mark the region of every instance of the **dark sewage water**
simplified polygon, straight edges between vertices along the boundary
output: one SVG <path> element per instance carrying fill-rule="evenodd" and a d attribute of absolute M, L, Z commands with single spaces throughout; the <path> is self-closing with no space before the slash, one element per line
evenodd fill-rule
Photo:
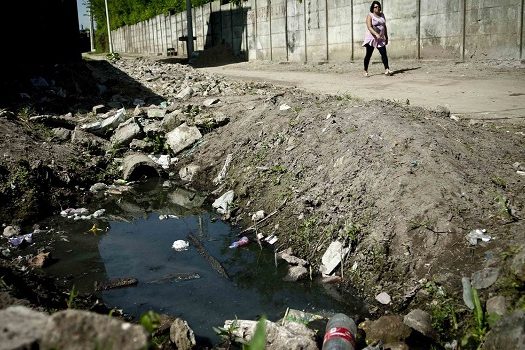
<path fill-rule="evenodd" d="M 106 209 L 104 217 L 99 219 L 75 220 L 60 217 L 52 219 L 52 226 L 63 238 L 55 241 L 52 254 L 58 261 L 45 269 L 48 273 L 61 278 L 65 278 L 81 292 L 93 292 L 95 283 L 128 276 L 138 279 L 138 285 L 99 292 L 104 303 L 137 318 L 145 312 L 151 310 L 185 319 L 197 335 L 213 341 L 217 340 L 212 327 L 222 326 L 225 319 L 255 319 L 262 314 L 275 321 L 282 317 L 288 308 L 325 315 L 341 312 L 354 316 L 367 314 L 363 304 L 351 294 L 341 294 L 331 286 L 308 280 L 299 282 L 285 282 L 281 279 L 286 275 L 287 262 L 275 260 L 273 245 L 262 248 L 252 240 L 247 246 L 231 249 L 229 244 L 238 239 L 239 230 L 220 220 L 220 216 L 206 206 L 203 195 L 181 188 L 164 187 L 161 181 L 133 186 L 132 190 L 121 195 L 102 197 L 91 210 Z M 190 234 L 197 238 L 209 255 L 220 262 L 230 278 L 223 277 L 196 248 L 192 243 L 186 251 L 176 251 L 171 247 L 175 240 L 187 240 Z M 177 216 L 161 220 L 166 215 Z"/>

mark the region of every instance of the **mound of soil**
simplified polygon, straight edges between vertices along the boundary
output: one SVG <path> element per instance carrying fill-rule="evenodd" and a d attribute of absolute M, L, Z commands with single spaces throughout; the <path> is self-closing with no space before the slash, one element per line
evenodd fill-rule
<path fill-rule="evenodd" d="M 98 74 L 112 90 L 122 86 L 121 94 L 110 98 L 131 107 L 134 96 L 152 101 L 165 99 L 185 114 L 213 113 L 228 116 L 229 123 L 216 129 L 203 130 L 204 136 L 198 145 L 179 155 L 179 163 L 171 171 L 173 181 L 179 169 L 191 163 L 199 165 L 200 169 L 190 186 L 209 191 L 211 201 L 230 189 L 235 191 L 234 210 L 228 219 L 244 228 L 252 225 L 252 214 L 260 210 L 274 214 L 260 226 L 258 232 L 278 236 L 277 249 L 292 247 L 295 254 L 309 261 L 316 274 L 323 254 L 332 241 L 339 240 L 351 248 L 349 255 L 337 271 L 346 287 L 355 286 L 370 303 L 373 311 L 402 311 L 415 305 L 433 311 L 437 300 L 445 295 L 461 310 L 461 278 L 486 267 L 500 268 L 499 281 L 482 291 L 484 300 L 490 294 L 506 294 L 512 308 L 519 307 L 522 284 L 516 285 L 509 269 L 509 259 L 518 252 L 525 239 L 525 176 L 524 125 L 492 122 L 472 122 L 451 117 L 447 110 L 428 110 L 385 100 L 363 101 L 349 97 L 318 94 L 261 83 L 229 81 L 219 76 L 204 76 L 188 67 L 136 59 L 125 59 L 115 65 L 121 72 L 108 70 Z M 25 217 L 42 206 L 42 197 L 53 198 L 54 206 L 66 200 L 56 189 L 97 182 L 96 173 L 107 170 L 109 157 L 54 142 L 33 129 L 20 115 L 5 114 L 0 130 L 0 146 L 4 153 L 0 163 L 2 220 L 12 223 L 12 217 Z M 471 245 L 465 236 L 474 229 L 484 229 L 492 240 Z M 172 98 L 185 87 L 192 87 L 196 94 L 185 102 Z M 229 153 L 232 157 L 222 182 L 217 185 L 213 180 L 220 172 Z M 382 291 L 392 296 L 392 305 L 381 306 L 374 299 Z M 207 109 L 201 105 L 209 95 L 221 100 Z M 431 316 L 438 321 L 442 314 L 435 312 Z M 134 81 L 135 85 L 126 87 L 126 81 Z M 74 182 L 67 174 L 77 174 Z"/>

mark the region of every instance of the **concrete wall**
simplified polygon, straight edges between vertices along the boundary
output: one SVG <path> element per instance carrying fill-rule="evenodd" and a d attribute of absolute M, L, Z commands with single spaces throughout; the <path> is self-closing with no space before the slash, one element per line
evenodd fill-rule
<path fill-rule="evenodd" d="M 366 30 L 365 19 L 369 11 L 371 0 L 245 0 L 240 8 L 229 4 L 221 5 L 219 0 L 194 9 L 193 20 L 195 41 L 194 48 L 200 50 L 221 44 L 231 47 L 236 55 L 252 60 L 297 61 L 348 61 L 362 58 L 364 54 L 362 43 Z M 495 58 L 502 59 L 523 59 L 524 23 L 524 0 L 383 0 L 383 9 L 386 17 L 390 41 L 388 52 L 391 58 L 449 59 L 455 60 Z M 177 38 L 186 34 L 186 13 L 168 15 L 161 15 L 139 24 L 120 28 L 114 32 L 114 47 L 117 52 L 129 52 L 155 54 L 166 54 L 167 49 L 172 47 L 185 56 L 186 45 Z"/>

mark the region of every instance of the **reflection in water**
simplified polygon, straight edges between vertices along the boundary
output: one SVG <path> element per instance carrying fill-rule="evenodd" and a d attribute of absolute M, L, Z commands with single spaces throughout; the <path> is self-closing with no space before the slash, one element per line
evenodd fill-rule
<path fill-rule="evenodd" d="M 88 230 L 92 222 L 68 222 L 66 229 L 70 234 L 70 243 L 59 242 L 55 249 L 61 260 L 50 272 L 57 274 L 73 274 L 72 281 L 85 290 L 92 290 L 93 281 L 124 277 L 136 277 L 140 283 L 133 287 L 104 291 L 100 294 L 107 306 L 120 308 L 137 317 L 149 310 L 181 317 L 187 320 L 197 334 L 215 339 L 212 326 L 221 326 L 226 318 L 253 319 L 263 314 L 274 320 L 282 316 L 287 307 L 319 313 L 344 312 L 352 316 L 365 314 L 360 302 L 351 297 L 345 297 L 344 302 L 334 300 L 325 293 L 322 286 L 312 282 L 294 283 L 282 281 L 287 269 L 286 263 L 282 262 L 275 266 L 274 253 L 271 248 L 261 250 L 256 243 L 243 248 L 229 249 L 230 242 L 237 238 L 236 232 L 212 214 L 201 208 L 205 199 L 202 195 L 183 189 L 167 189 L 157 184 L 149 184 L 123 196 L 103 203 L 110 221 L 99 223 L 99 227 L 108 227 L 108 232 L 97 236 L 80 233 Z M 192 245 L 187 251 L 177 252 L 171 248 L 174 241 L 180 239 L 187 240 L 190 234 L 198 239 L 209 254 L 220 262 L 231 278 L 223 278 Z M 175 214 L 179 219 L 159 220 L 159 215 Z"/>

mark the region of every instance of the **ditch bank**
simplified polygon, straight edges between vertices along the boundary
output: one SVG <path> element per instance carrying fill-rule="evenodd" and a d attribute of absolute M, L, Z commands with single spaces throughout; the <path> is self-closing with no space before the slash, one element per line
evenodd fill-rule
<path fill-rule="evenodd" d="M 306 273 L 297 278 L 306 278 L 326 272 L 325 279 L 337 282 L 343 290 L 354 286 L 369 303 L 374 320 L 361 324 L 368 342 L 403 343 L 414 329 L 437 344 L 467 348 L 485 342 L 485 348 L 494 348 L 510 334 L 523 340 L 523 268 L 525 155 L 523 126 L 464 120 L 451 116 L 447 109 L 429 110 L 384 100 L 365 101 L 346 96 L 307 93 L 298 89 L 282 88 L 266 83 L 238 82 L 199 73 L 187 66 L 166 64 L 148 59 L 123 59 L 114 63 L 115 73 L 105 74 L 102 83 L 112 87 L 87 104 L 104 103 L 100 110 L 79 107 L 71 116 L 54 114 L 47 118 L 12 107 L 3 113 L 5 120 L 3 132 L 24 137 L 9 138 L 2 146 L 14 152 L 3 160 L 6 224 L 28 223 L 25 207 L 39 209 L 44 203 L 55 209 L 74 206 L 91 197 L 87 190 L 96 182 L 110 185 L 118 176 L 133 180 L 145 172 L 125 171 L 128 152 L 158 155 L 145 167 L 188 187 L 207 192 L 210 204 L 228 192 L 228 199 L 222 207 L 223 219 L 240 226 L 251 239 L 277 238 L 276 248 L 291 248 L 292 254 L 307 261 Z M 45 166 L 60 166 L 78 176 L 78 180 L 51 184 L 29 161 L 29 171 L 14 165 L 34 153 Z M 22 200 L 9 191 L 18 190 L 23 196 L 32 195 L 21 179 L 33 186 L 49 185 L 33 189 L 47 201 Z M 327 270 L 328 260 L 324 253 L 335 242 L 339 245 L 337 266 Z M 73 119 L 70 133 L 57 140 L 56 120 Z M 49 196 L 58 188 L 65 188 L 75 199 Z M 140 89 L 130 90 L 123 81 L 141 82 Z M 80 136 L 87 140 L 78 151 L 72 145 Z M 53 155 L 53 146 L 70 156 Z M 387 323 L 393 332 L 379 332 Z M 42 125 L 42 133 L 35 134 L 35 125 Z M 400 323 L 411 327 L 406 333 Z M 54 179 L 61 172 L 53 169 Z M 78 168 L 67 163 L 77 161 Z M 85 153 L 84 161 L 76 157 Z"/>

